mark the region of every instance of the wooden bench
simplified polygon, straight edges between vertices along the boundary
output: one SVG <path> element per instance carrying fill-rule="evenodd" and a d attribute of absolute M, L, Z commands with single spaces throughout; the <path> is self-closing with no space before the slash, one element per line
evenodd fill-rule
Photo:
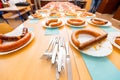
<path fill-rule="evenodd" d="M 5 14 L 3 14 L 3 18 L 6 19 L 14 19 L 20 17 L 18 13 L 9 12 Z M 20 11 L 20 15 L 22 15 L 30 11 L 31 10 L 23 10 L 25 11 Z"/>

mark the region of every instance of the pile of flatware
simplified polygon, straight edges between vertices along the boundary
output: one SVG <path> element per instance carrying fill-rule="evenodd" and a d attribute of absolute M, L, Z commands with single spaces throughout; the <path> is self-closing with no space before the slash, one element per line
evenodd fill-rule
<path fill-rule="evenodd" d="M 52 37 L 44 54 L 45 57 L 46 55 L 49 60 L 50 58 L 51 64 L 55 64 L 56 66 L 56 79 L 59 80 L 60 75 L 61 71 L 63 71 L 64 68 L 65 70 L 66 60 L 67 62 L 67 66 L 69 70 L 68 73 L 69 71 L 68 75 L 68 80 L 72 80 L 69 76 L 72 76 L 71 68 L 70 65 L 71 67 L 70 62 L 70 58 L 68 50 L 68 43 L 65 43 L 64 38 L 59 36 L 54 36 L 56 37 Z"/>

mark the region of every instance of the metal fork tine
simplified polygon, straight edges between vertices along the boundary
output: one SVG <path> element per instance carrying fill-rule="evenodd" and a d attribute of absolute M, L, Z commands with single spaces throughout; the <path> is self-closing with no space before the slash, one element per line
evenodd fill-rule
<path fill-rule="evenodd" d="M 46 50 L 47 51 L 48 51 L 54 39 L 53 36 L 50 41 Z"/>
<path fill-rule="evenodd" d="M 45 53 L 43 55 L 48 57 L 49 60 L 51 57 L 51 53 L 53 49 L 55 40 L 55 37 L 51 37 L 50 41 L 46 50 L 45 49 Z"/>

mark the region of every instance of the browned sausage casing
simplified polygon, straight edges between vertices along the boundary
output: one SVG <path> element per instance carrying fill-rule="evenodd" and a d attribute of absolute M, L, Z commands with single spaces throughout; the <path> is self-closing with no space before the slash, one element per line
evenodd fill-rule
<path fill-rule="evenodd" d="M 80 19 L 68 19 L 67 22 L 68 23 L 75 26 L 79 26 L 85 24 L 85 21 Z"/>
<path fill-rule="evenodd" d="M 57 19 L 51 19 L 47 21 L 46 24 L 48 26 L 54 27 L 59 26 L 62 24 L 62 21 Z"/>
<path fill-rule="evenodd" d="M 23 45 L 29 41 L 31 37 L 31 34 L 30 33 L 26 33 L 26 35 L 20 39 L 12 43 L 6 44 L 0 44 L 0 52 L 4 52 L 8 51 L 13 50 Z"/>
<path fill-rule="evenodd" d="M 116 37 L 115 39 L 115 43 L 119 45 L 120 47 L 120 37 Z"/>
<path fill-rule="evenodd" d="M 109 22 L 98 19 L 91 19 L 92 23 L 99 25 L 104 25 L 108 23 Z"/>
<path fill-rule="evenodd" d="M 0 39 L 8 41 L 16 41 L 20 39 L 25 36 L 26 33 L 28 33 L 28 29 L 27 28 L 23 28 L 22 34 L 19 36 L 9 36 L 2 34 L 0 34 Z"/>
<path fill-rule="evenodd" d="M 102 35 L 96 32 L 86 29 L 81 29 L 83 30 L 78 30 L 72 33 L 71 37 L 73 44 L 76 44 L 74 45 L 80 49 L 83 49 L 90 45 L 95 43 L 107 37 L 107 34 L 104 34 Z M 81 44 L 78 40 L 79 39 L 77 39 L 79 34 L 84 34 L 82 33 L 87 34 L 89 34 L 95 37 L 97 38 L 95 38 Z"/>

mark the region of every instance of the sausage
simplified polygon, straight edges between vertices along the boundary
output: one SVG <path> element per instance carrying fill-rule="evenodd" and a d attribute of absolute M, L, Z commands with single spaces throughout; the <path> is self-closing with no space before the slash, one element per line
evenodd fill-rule
<path fill-rule="evenodd" d="M 77 14 L 72 12 L 66 12 L 65 15 L 68 16 L 77 16 Z"/>
<path fill-rule="evenodd" d="M 86 29 L 81 29 L 83 30 L 78 30 L 72 33 L 71 37 L 73 44 L 76 44 L 74 45 L 80 49 L 83 49 L 97 42 L 106 38 L 107 36 L 107 34 L 104 34 L 102 35 L 96 32 Z M 79 34 L 82 34 L 80 33 L 89 34 L 93 36 L 97 38 L 95 38 L 81 44 L 77 39 Z"/>
<path fill-rule="evenodd" d="M 81 15 L 81 17 L 92 16 L 93 16 L 93 13 L 87 12 L 83 12 Z"/>
<path fill-rule="evenodd" d="M 49 25 L 49 24 L 53 22 L 57 22 L 59 20 L 57 19 L 51 19 L 47 21 L 46 24 L 48 27 Z"/>
<path fill-rule="evenodd" d="M 30 14 L 35 18 L 39 18 L 40 19 L 44 17 L 40 14 L 36 13 L 34 14 Z"/>
<path fill-rule="evenodd" d="M 2 38 L 1 40 L 0 38 L 0 44 L 4 43 L 3 42 Z"/>
<path fill-rule="evenodd" d="M 67 22 L 68 23 L 75 26 L 79 26 L 85 24 L 85 21 L 80 19 L 76 19 L 72 18 L 74 19 L 68 19 Z"/>
<path fill-rule="evenodd" d="M 116 37 L 115 39 L 115 43 L 119 45 L 120 47 L 120 37 Z"/>
<path fill-rule="evenodd" d="M 7 44 L 0 44 L 0 52 L 4 52 L 8 51 L 13 50 L 23 45 L 30 40 L 31 36 L 31 34 L 30 33 L 26 33 L 25 36 L 18 40 L 14 42 Z"/>
<path fill-rule="evenodd" d="M 16 41 L 20 39 L 25 36 L 26 33 L 28 33 L 28 29 L 27 28 L 23 28 L 22 34 L 19 36 L 9 36 L 1 34 L 0 35 L 0 39 L 8 41 Z"/>
<path fill-rule="evenodd" d="M 21 37 L 22 37 L 26 35 L 27 32 L 28 34 L 28 28 L 25 28 L 24 26 L 22 33 Z"/>
<path fill-rule="evenodd" d="M 59 13 L 55 12 L 51 12 L 49 16 L 54 16 L 52 17 L 56 16 L 60 17 L 61 15 Z"/>
<path fill-rule="evenodd" d="M 46 24 L 48 26 L 54 27 L 59 26 L 62 24 L 62 21 L 57 19 L 51 19 L 47 21 Z"/>
<path fill-rule="evenodd" d="M 104 21 L 99 19 L 93 18 L 95 19 L 91 19 L 91 22 L 98 25 L 104 25 L 108 23 L 108 21 Z"/>

